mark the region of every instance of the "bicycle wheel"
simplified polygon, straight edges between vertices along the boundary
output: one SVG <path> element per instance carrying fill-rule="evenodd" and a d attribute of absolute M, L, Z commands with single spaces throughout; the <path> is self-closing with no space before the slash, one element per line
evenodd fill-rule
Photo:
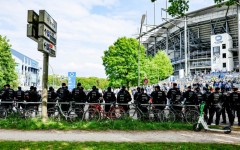
<path fill-rule="evenodd" d="M 197 122 L 199 117 L 199 112 L 195 110 L 190 110 L 186 112 L 185 117 L 187 123 L 191 124 Z"/>
<path fill-rule="evenodd" d="M 97 109 L 93 108 L 89 108 L 85 111 L 84 116 L 84 120 L 89 121 L 99 121 L 100 119 L 100 113 Z"/>
<path fill-rule="evenodd" d="M 175 117 L 175 121 L 180 122 L 184 122 L 184 116 L 181 110 L 176 110 L 174 111 Z"/>
<path fill-rule="evenodd" d="M 61 120 L 61 116 L 59 112 L 56 108 L 50 108 L 47 110 L 48 118 L 52 119 L 56 121 L 60 121 Z"/>
<path fill-rule="evenodd" d="M 5 119 L 7 117 L 7 113 L 6 109 L 2 108 L 0 108 L 0 119 Z"/>
<path fill-rule="evenodd" d="M 114 108 L 110 113 L 109 111 L 109 115 L 110 119 L 114 119 L 112 120 L 117 119 L 124 119 L 126 116 L 125 110 L 123 108 L 118 107 Z"/>
<path fill-rule="evenodd" d="M 27 110 L 25 114 L 25 118 L 35 118 L 39 117 L 39 112 L 35 109 L 31 109 Z"/>
<path fill-rule="evenodd" d="M 69 110 L 68 116 L 71 122 L 79 121 L 83 120 L 84 111 L 83 110 L 79 108 L 76 108 L 74 109 L 70 111 Z"/>
<path fill-rule="evenodd" d="M 133 108 L 132 108 L 128 110 L 127 114 L 129 117 L 130 118 L 135 120 L 139 119 L 137 120 L 141 120 L 141 116 L 142 117 L 140 113 L 137 109 Z"/>
<path fill-rule="evenodd" d="M 161 110 L 159 109 L 154 109 L 150 111 L 149 110 L 148 117 L 149 115 L 149 120 L 152 121 L 161 121 Z"/>
<path fill-rule="evenodd" d="M 165 122 L 174 122 L 175 120 L 175 115 L 172 111 L 168 109 L 165 109 L 161 111 L 160 117 L 160 121 Z"/>

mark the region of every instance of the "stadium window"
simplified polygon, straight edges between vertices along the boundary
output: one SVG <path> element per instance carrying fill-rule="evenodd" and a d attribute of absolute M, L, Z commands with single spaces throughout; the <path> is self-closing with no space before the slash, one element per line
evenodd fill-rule
<path fill-rule="evenodd" d="M 223 68 L 226 68 L 226 63 L 223 63 Z"/>
<path fill-rule="evenodd" d="M 223 53 L 223 54 L 222 58 L 226 58 L 226 53 Z"/>
<path fill-rule="evenodd" d="M 222 44 L 222 49 L 226 49 L 226 44 Z"/>

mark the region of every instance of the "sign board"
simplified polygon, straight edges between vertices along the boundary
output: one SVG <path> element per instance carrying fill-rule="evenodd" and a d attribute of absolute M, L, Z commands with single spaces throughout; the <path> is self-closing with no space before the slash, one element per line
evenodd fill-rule
<path fill-rule="evenodd" d="M 35 41 L 36 42 L 38 42 L 38 27 L 36 25 L 32 24 L 27 24 L 27 37 L 28 37 Z"/>
<path fill-rule="evenodd" d="M 45 25 L 43 24 L 39 24 L 38 29 L 38 36 L 41 37 L 45 38 L 46 39 L 50 42 L 54 44 L 55 46 L 56 44 L 56 42 L 57 34 L 55 33 L 49 28 Z"/>
<path fill-rule="evenodd" d="M 68 89 L 71 91 L 75 88 L 76 84 L 76 72 L 68 72 Z"/>
<path fill-rule="evenodd" d="M 44 23 L 52 30 L 56 33 L 57 31 L 57 22 L 44 10 L 39 10 L 39 23 Z"/>
<path fill-rule="evenodd" d="M 28 10 L 28 16 L 27 21 L 28 23 L 37 24 L 39 19 L 39 15 L 34 11 L 32 10 Z"/>
<path fill-rule="evenodd" d="M 144 80 L 144 84 L 148 84 L 148 79 L 146 77 Z"/>
<path fill-rule="evenodd" d="M 56 46 L 50 42 L 49 42 L 43 38 L 39 38 L 38 41 L 38 50 L 42 52 L 49 53 L 50 56 L 55 57 L 56 57 Z"/>

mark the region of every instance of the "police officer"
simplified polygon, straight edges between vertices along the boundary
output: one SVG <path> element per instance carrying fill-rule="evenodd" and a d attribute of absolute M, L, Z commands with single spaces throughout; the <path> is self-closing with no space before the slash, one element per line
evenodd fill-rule
<path fill-rule="evenodd" d="M 5 89 L 2 95 L 2 100 L 7 102 L 11 102 L 15 99 L 14 98 L 15 93 L 13 89 L 11 89 L 9 84 L 7 84 Z M 2 106 L 6 108 L 9 108 L 9 106 L 12 106 L 12 103 L 4 103 L 6 104 L 2 103 Z"/>
<path fill-rule="evenodd" d="M 235 113 L 237 113 L 238 122 L 238 126 L 240 126 L 240 94 L 238 93 L 238 89 L 237 87 L 233 87 L 233 91 L 230 95 L 229 97 L 230 103 L 232 109 L 233 119 L 230 121 L 233 121 L 229 123 L 232 125 L 233 125 L 235 116 Z"/>
<path fill-rule="evenodd" d="M 98 103 L 100 100 L 101 95 L 96 87 L 97 86 L 93 86 L 91 91 L 87 94 L 87 101 L 90 103 Z"/>
<path fill-rule="evenodd" d="M 116 102 L 116 98 L 115 94 L 111 91 L 111 87 L 108 87 L 107 91 L 104 93 L 103 98 L 106 104 L 107 103 L 111 103 Z M 109 112 L 111 105 L 106 105 L 105 103 L 105 112 Z"/>
<path fill-rule="evenodd" d="M 15 93 L 15 97 L 17 101 L 18 102 L 24 102 L 24 91 L 22 91 L 21 87 L 18 87 L 18 89 Z M 22 103 L 21 103 L 17 106 L 20 108 L 20 107 L 25 108 L 25 105 Z"/>
<path fill-rule="evenodd" d="M 141 88 L 140 91 L 141 92 L 136 101 L 139 106 L 138 106 L 145 115 L 146 118 L 148 116 L 146 115 L 148 111 L 147 106 L 148 105 L 141 105 L 144 104 L 149 104 L 150 97 L 146 92 L 145 94 L 144 88 Z"/>
<path fill-rule="evenodd" d="M 152 102 L 154 104 L 160 104 L 165 105 L 167 101 L 165 92 L 161 90 L 160 91 L 160 86 L 155 86 L 155 92 L 154 90 L 151 94 Z M 162 110 L 166 107 L 164 106 L 155 106 L 156 109 L 158 109 Z"/>
<path fill-rule="evenodd" d="M 72 92 L 73 100 L 78 103 L 85 103 L 86 101 L 86 97 L 87 97 L 84 91 L 83 92 L 83 87 L 81 87 L 81 83 L 78 83 L 77 86 L 77 88 L 74 88 Z M 85 105 L 84 104 L 80 104 L 79 107 L 80 109 L 84 110 Z"/>
<path fill-rule="evenodd" d="M 49 87 L 48 94 L 48 102 L 56 102 L 57 94 L 54 89 L 53 87 Z M 50 108 L 54 107 L 56 105 L 54 104 L 47 104 L 47 107 Z"/>
<path fill-rule="evenodd" d="M 66 83 L 62 83 L 62 87 L 57 90 L 57 95 L 60 99 L 61 102 L 68 102 L 70 97 L 70 93 L 67 86 L 66 87 Z M 69 106 L 68 104 L 67 104 L 62 104 L 61 106 L 62 110 L 66 112 L 67 110 L 68 112 Z"/>
<path fill-rule="evenodd" d="M 183 103 L 187 105 L 197 105 L 196 96 L 195 92 L 191 90 L 191 86 L 188 86 L 187 90 L 188 91 L 184 92 L 183 97 Z"/>
<path fill-rule="evenodd" d="M 177 84 L 175 83 L 173 83 L 173 88 L 170 89 L 167 94 L 167 97 L 170 101 L 170 103 L 175 104 L 179 104 L 181 100 L 181 93 L 179 89 L 178 87 L 177 89 Z"/>
<path fill-rule="evenodd" d="M 137 90 L 133 97 L 134 97 L 134 101 L 138 101 L 137 100 L 141 93 L 140 88 L 141 87 L 137 87 Z"/>
<path fill-rule="evenodd" d="M 215 88 L 215 92 L 211 93 L 209 97 L 209 108 L 210 106 L 209 110 L 210 116 L 209 115 L 208 125 L 211 125 L 213 118 L 213 117 L 216 112 L 216 122 L 215 120 L 216 125 L 219 125 L 219 122 L 222 108 L 223 100 L 223 96 L 221 92 L 220 93 L 220 89 L 221 88 L 217 87 Z"/>
<path fill-rule="evenodd" d="M 38 106 L 39 105 L 33 102 L 38 102 L 39 100 L 39 96 L 37 92 L 35 87 L 33 85 L 32 87 L 31 85 L 30 90 L 28 93 L 29 98 L 28 98 L 27 102 L 32 102 L 29 104 L 27 104 L 26 108 L 27 106 L 27 110 L 28 109 L 32 108 L 37 109 Z"/>
<path fill-rule="evenodd" d="M 225 89 L 222 89 L 223 99 L 222 114 L 223 122 L 221 122 L 226 124 L 226 112 L 227 112 L 230 124 L 231 125 L 232 125 L 234 117 L 233 119 L 233 116 L 231 108 L 230 100 L 229 98 L 230 94 L 227 93 Z"/>
<path fill-rule="evenodd" d="M 117 97 L 117 101 L 119 104 L 119 106 L 124 107 L 122 108 L 126 111 L 124 112 L 128 112 L 129 108 L 129 106 L 127 105 L 122 105 L 120 104 L 125 104 L 131 101 L 132 99 L 130 93 L 127 91 L 125 86 L 123 86 L 121 90 L 118 92 Z"/>

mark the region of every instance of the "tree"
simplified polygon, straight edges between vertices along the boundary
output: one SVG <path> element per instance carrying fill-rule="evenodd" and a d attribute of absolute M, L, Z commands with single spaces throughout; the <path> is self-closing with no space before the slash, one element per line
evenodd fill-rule
<path fill-rule="evenodd" d="M 17 87 L 17 82 L 18 84 L 17 78 L 18 80 L 17 74 L 15 70 L 16 64 L 13 58 L 12 59 L 11 49 L 10 51 L 11 45 L 10 46 L 9 41 L 4 35 L 4 37 L 0 35 L 0 69 L 0 87 L 3 87 L 3 85 L 8 84 L 9 84 L 13 87 Z"/>
<path fill-rule="evenodd" d="M 113 45 L 109 46 L 109 49 L 104 51 L 104 55 L 102 58 L 104 67 L 109 80 L 111 86 L 118 87 L 122 85 L 130 86 L 134 86 L 137 85 L 138 81 L 138 53 L 139 43 L 136 39 L 132 38 L 131 38 L 122 37 L 117 39 L 117 40 Z M 141 69 L 144 64 L 145 58 L 146 60 L 145 49 L 141 44 L 140 49 L 140 63 Z M 143 71 L 141 71 L 141 82 L 143 79 Z"/>
<path fill-rule="evenodd" d="M 188 11 L 189 7 L 189 0 L 168 0 L 170 4 L 171 5 L 167 8 L 167 12 L 172 16 L 183 16 L 185 15 L 185 11 Z M 228 6 L 233 5 L 239 3 L 239 0 L 214 0 L 215 3 L 219 5 L 218 6 L 226 5 Z M 158 0 L 156 0 L 151 0 L 151 2 L 154 2 Z"/>
<path fill-rule="evenodd" d="M 172 75 L 173 71 L 173 68 L 170 60 L 166 53 L 163 51 L 159 50 L 157 54 L 153 57 L 148 58 L 148 61 L 147 61 L 145 66 L 144 67 L 145 75 L 148 79 L 150 84 L 158 83 L 159 80 L 161 80 L 165 79 L 171 75 Z"/>

